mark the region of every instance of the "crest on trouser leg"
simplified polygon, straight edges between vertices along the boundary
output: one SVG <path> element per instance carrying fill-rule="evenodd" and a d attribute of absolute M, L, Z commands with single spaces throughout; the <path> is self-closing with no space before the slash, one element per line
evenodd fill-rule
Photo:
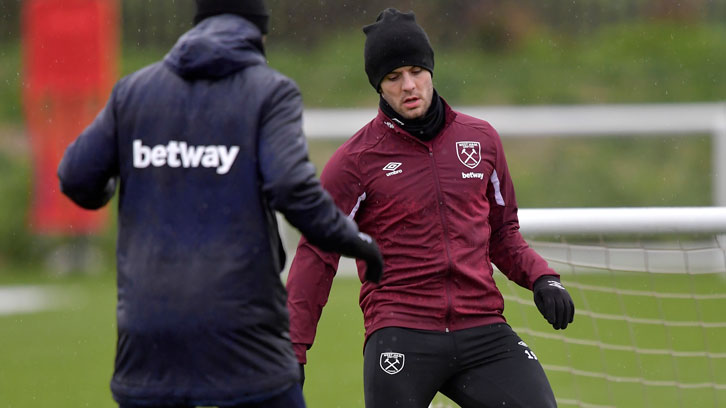
<path fill-rule="evenodd" d="M 383 352 L 380 356 L 380 361 L 379 361 L 381 369 L 388 374 L 394 375 L 398 373 L 402 370 L 404 366 L 405 358 L 404 354 L 395 352 Z"/>

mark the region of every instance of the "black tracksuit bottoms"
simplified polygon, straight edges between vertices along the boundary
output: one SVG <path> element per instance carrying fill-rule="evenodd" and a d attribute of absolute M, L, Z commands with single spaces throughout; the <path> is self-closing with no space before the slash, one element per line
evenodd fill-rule
<path fill-rule="evenodd" d="M 543 408 L 556 407 L 555 397 L 545 373 L 535 354 L 507 324 L 495 324 L 451 332 L 442 332 L 389 327 L 378 330 L 369 337 L 364 350 L 364 388 L 366 408 L 427 408 L 436 394 L 440 392 L 464 408 Z"/>

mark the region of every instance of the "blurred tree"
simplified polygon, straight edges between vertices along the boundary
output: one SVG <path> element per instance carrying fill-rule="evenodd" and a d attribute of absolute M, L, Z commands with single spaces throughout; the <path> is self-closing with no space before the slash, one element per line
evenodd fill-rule
<path fill-rule="evenodd" d="M 653 0 L 646 3 L 643 8 L 643 14 L 648 17 L 661 20 L 688 21 L 695 21 L 700 20 L 709 9 L 706 3 L 713 3 L 712 1 L 700 0 L 691 0 L 687 1 L 675 0 Z"/>
<path fill-rule="evenodd" d="M 19 30 L 20 24 L 21 4 L 21 0 L 0 0 L 0 42 L 7 41 L 14 41 L 20 38 Z"/>

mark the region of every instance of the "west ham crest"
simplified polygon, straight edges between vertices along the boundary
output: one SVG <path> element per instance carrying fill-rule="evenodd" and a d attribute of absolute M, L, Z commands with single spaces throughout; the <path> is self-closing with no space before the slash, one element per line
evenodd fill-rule
<path fill-rule="evenodd" d="M 380 356 L 380 366 L 385 373 L 393 375 L 399 373 L 403 369 L 405 357 L 404 354 L 395 352 L 383 352 Z"/>
<path fill-rule="evenodd" d="M 457 155 L 461 163 L 469 168 L 474 169 L 481 162 L 480 146 L 480 142 L 465 141 L 461 141 L 456 143 L 456 147 Z"/>

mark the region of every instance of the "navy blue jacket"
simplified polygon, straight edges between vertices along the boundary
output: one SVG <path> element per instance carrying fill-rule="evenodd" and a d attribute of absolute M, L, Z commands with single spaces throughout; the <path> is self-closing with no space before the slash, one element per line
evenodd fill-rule
<path fill-rule="evenodd" d="M 58 169 L 62 192 L 81 206 L 94 209 L 104 205 L 114 193 L 115 180 L 119 178 L 117 263 L 118 275 L 118 345 L 111 387 L 116 401 L 156 404 L 221 405 L 253 400 L 276 394 L 298 381 L 299 369 L 290 344 L 286 292 L 280 277 L 285 261 L 274 212 L 279 211 L 311 241 L 326 250 L 335 250 L 343 241 L 355 239 L 358 227 L 336 208 L 329 195 L 322 189 L 307 156 L 307 146 L 302 130 L 302 104 L 297 85 L 266 65 L 259 30 L 241 16 L 221 15 L 206 19 L 182 36 L 164 60 L 125 77 L 116 84 L 107 105 L 94 121 L 68 148 Z"/>

